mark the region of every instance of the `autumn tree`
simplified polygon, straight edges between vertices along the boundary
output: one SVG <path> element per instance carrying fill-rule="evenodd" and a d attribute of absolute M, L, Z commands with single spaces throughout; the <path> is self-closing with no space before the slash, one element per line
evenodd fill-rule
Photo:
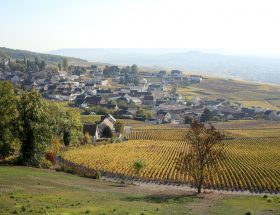
<path fill-rule="evenodd" d="M 190 145 L 188 151 L 184 153 L 181 153 L 178 159 L 176 168 L 182 172 L 187 174 L 191 177 L 191 181 L 197 189 L 197 192 L 200 193 L 205 180 L 212 170 L 213 171 L 217 166 L 217 161 L 224 157 L 224 141 L 223 143 L 224 136 L 211 125 L 207 126 L 200 122 L 194 121 L 191 125 L 188 131 L 186 138 Z"/>

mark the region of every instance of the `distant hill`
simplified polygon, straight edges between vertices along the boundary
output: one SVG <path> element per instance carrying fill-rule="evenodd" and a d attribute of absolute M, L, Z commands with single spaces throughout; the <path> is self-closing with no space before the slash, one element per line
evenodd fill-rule
<path fill-rule="evenodd" d="M 17 59 L 22 59 L 27 58 L 25 59 L 34 60 L 36 57 L 40 61 L 44 60 L 46 63 L 51 64 L 57 64 L 62 62 L 65 57 L 63 56 L 51 54 L 45 54 L 33 52 L 23 50 L 4 48 L 6 47 L 0 47 L 0 57 L 4 57 L 4 58 L 8 59 L 8 58 L 16 60 Z M 87 62 L 88 61 L 84 60 L 78 58 L 70 57 L 66 57 L 68 60 L 70 64 L 83 64 Z"/>
<path fill-rule="evenodd" d="M 265 83 L 280 84 L 280 58 L 270 58 L 251 56 L 234 55 L 229 53 L 213 53 L 204 51 L 185 49 L 62 49 L 60 50 L 52 51 L 51 54 L 59 54 L 72 57 L 79 57 L 90 61 L 111 63 L 121 65 L 130 65 L 135 63 L 140 66 L 155 67 L 155 68 L 162 67 L 173 69 L 177 69 L 204 74 L 219 76 L 223 76 L 239 78 L 244 80 Z"/>

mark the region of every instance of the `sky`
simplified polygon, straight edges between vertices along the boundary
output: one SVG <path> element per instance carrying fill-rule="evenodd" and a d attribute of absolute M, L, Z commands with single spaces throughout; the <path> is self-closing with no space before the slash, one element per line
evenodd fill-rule
<path fill-rule="evenodd" d="M 222 49 L 246 53 L 250 52 L 274 55 L 280 55 L 280 0 L 275 0 L 0 0 L 0 47 L 5 47 L 44 52 L 64 48 L 175 48 Z"/>

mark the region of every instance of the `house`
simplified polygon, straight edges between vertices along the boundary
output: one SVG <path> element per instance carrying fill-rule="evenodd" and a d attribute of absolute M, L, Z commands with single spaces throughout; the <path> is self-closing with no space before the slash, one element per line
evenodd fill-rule
<path fill-rule="evenodd" d="M 103 97 L 99 96 L 87 96 L 84 100 L 83 104 L 85 105 L 86 103 L 87 107 L 89 105 L 98 105 L 105 104 L 107 103 L 105 99 Z"/>
<path fill-rule="evenodd" d="M 113 77 L 118 76 L 120 75 L 120 71 L 121 69 L 117 66 L 106 66 L 103 71 L 103 75 L 106 77 Z"/>
<path fill-rule="evenodd" d="M 264 112 L 264 119 L 269 120 L 277 120 L 277 111 L 269 110 L 268 110 Z"/>
<path fill-rule="evenodd" d="M 150 119 L 147 119 L 146 118 L 145 123 L 149 124 L 153 124 L 154 125 L 159 124 L 159 123 L 158 119 L 152 118 L 148 118 Z"/>
<path fill-rule="evenodd" d="M 96 88 L 96 84 L 94 83 L 86 83 L 84 87 L 85 89 L 85 91 L 90 92 L 91 92 Z"/>
<path fill-rule="evenodd" d="M 96 95 L 103 96 L 108 95 L 112 95 L 112 90 L 110 89 L 100 89 L 96 90 Z"/>
<path fill-rule="evenodd" d="M 94 137 L 98 136 L 97 128 L 97 124 L 84 123 L 83 126 L 83 132 L 84 134 L 87 133 L 94 138 Z"/>
<path fill-rule="evenodd" d="M 182 71 L 176 70 L 172 70 L 171 73 L 172 78 L 173 77 L 180 78 L 182 77 Z"/>
<path fill-rule="evenodd" d="M 141 105 L 142 103 L 142 102 L 139 98 L 135 97 L 131 97 L 131 102 L 132 102 L 137 105 Z"/>
<path fill-rule="evenodd" d="M 121 110 L 117 112 L 118 115 L 123 117 L 126 118 L 133 119 L 135 115 L 135 112 L 133 112 L 127 109 L 123 110 Z"/>
<path fill-rule="evenodd" d="M 108 116 L 102 116 L 101 119 L 101 123 L 97 124 L 84 123 L 83 126 L 83 133 L 89 133 L 89 135 L 93 137 L 94 141 L 95 141 L 101 138 L 102 137 L 102 133 L 105 127 L 109 127 L 113 132 L 114 130 L 114 126 L 116 122 L 116 120 L 113 116 L 109 114 Z"/>
<path fill-rule="evenodd" d="M 108 84 L 108 79 L 96 79 L 95 83 L 98 85 L 103 86 L 107 86 Z"/>
<path fill-rule="evenodd" d="M 153 106 L 155 102 L 155 100 L 153 96 L 151 95 L 146 95 L 148 96 L 144 96 L 143 101 L 143 105 Z"/>
<path fill-rule="evenodd" d="M 161 84 L 150 84 L 148 87 L 148 91 L 152 92 L 155 91 L 165 91 L 165 86 Z"/>
<path fill-rule="evenodd" d="M 202 76 L 200 75 L 190 75 L 189 80 L 190 78 L 191 83 L 200 83 L 202 80 Z"/>
<path fill-rule="evenodd" d="M 170 113 L 166 111 L 160 110 L 157 112 L 157 116 L 156 117 L 159 121 L 160 119 L 162 123 L 170 123 L 172 118 Z"/>
<path fill-rule="evenodd" d="M 129 103 L 131 100 L 131 96 L 127 94 L 123 94 L 122 96 L 117 99 L 118 100 L 119 100 L 122 101 L 120 100 L 127 101 Z"/>
<path fill-rule="evenodd" d="M 23 89 L 27 90 L 31 90 L 32 88 L 37 86 L 36 82 L 32 81 L 29 79 L 25 79 L 22 83 L 22 85 Z"/>
<path fill-rule="evenodd" d="M 102 137 L 102 133 L 105 127 L 109 127 L 113 133 L 114 129 L 115 131 L 114 126 L 116 122 L 116 119 L 110 114 L 106 117 L 107 116 L 102 116 L 101 118 L 102 122 L 101 123 L 97 125 L 97 134 L 95 138 L 96 140 L 101 137 Z"/>
<path fill-rule="evenodd" d="M 118 106 L 116 104 L 109 103 L 105 104 L 101 104 L 99 105 L 108 109 L 117 110 L 119 110 Z"/>

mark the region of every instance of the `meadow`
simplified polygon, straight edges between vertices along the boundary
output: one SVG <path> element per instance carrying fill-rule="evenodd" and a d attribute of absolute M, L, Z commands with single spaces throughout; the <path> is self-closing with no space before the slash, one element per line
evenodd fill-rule
<path fill-rule="evenodd" d="M 231 215 L 242 214 L 249 212 L 256 214 L 280 214 L 280 196 L 264 196 L 232 195 L 211 193 L 207 193 L 196 195 L 192 192 L 177 189 L 167 188 L 138 186 L 107 182 L 100 180 L 89 179 L 65 173 L 26 167 L 6 166 L 0 166 L 0 214 L 6 215 L 15 214 L 58 214 L 80 214 L 111 215 L 115 214 L 124 215 L 143 215 L 162 214 L 170 215 L 187 214 L 191 215 L 200 214 L 206 214 L 210 215 L 225 214 Z"/>

